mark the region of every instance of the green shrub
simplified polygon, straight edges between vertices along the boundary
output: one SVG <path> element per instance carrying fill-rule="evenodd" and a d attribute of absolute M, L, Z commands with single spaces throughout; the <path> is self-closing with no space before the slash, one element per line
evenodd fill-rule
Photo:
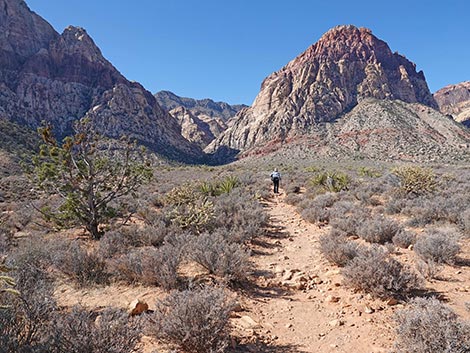
<path fill-rule="evenodd" d="M 324 172 L 316 174 L 310 181 L 310 184 L 315 187 L 321 187 L 323 190 L 333 192 L 339 192 L 345 190 L 347 190 L 351 181 L 350 177 L 346 174 L 341 172 Z"/>
<path fill-rule="evenodd" d="M 436 188 L 437 184 L 435 175 L 432 169 L 415 166 L 402 166 L 394 169 L 392 172 L 399 177 L 400 181 L 400 186 L 401 190 L 408 194 L 413 194 L 417 195 L 434 191 Z"/>

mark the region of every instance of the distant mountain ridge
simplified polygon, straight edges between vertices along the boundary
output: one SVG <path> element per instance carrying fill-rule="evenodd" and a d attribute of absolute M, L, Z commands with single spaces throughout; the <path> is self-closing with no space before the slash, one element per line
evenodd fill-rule
<path fill-rule="evenodd" d="M 340 131 L 349 124 L 356 130 L 348 132 L 349 136 L 362 136 L 361 142 L 355 145 L 353 153 L 364 153 L 368 157 L 375 143 L 384 144 L 376 148 L 392 158 L 399 158 L 392 144 L 380 137 L 382 116 L 393 136 L 404 144 L 401 155 L 411 153 L 421 144 L 427 147 L 423 150 L 430 152 L 427 159 L 446 158 L 448 153 L 455 154 L 457 159 L 463 154 L 468 154 L 468 150 L 462 151 L 463 146 L 470 144 L 470 134 L 462 127 L 435 111 L 438 106 L 427 85 L 423 72 L 416 72 L 416 65 L 398 53 L 393 53 L 385 42 L 374 36 L 370 29 L 348 26 L 336 26 L 324 34 L 319 41 L 278 71 L 270 75 L 263 81 L 261 89 L 252 106 L 239 112 L 231 121 L 231 126 L 204 150 L 218 158 L 228 158 L 238 153 L 253 154 L 267 148 L 274 151 L 276 146 L 287 146 L 294 141 L 309 139 L 317 141 L 318 145 L 310 143 L 312 151 L 321 149 L 327 154 L 338 149 L 344 139 Z M 456 138 L 448 141 L 435 137 L 455 134 Z M 402 124 L 407 113 L 414 124 Z M 423 132 L 410 134 L 399 129 L 405 128 Z M 367 112 L 366 108 L 383 115 L 371 116 Z M 395 121 L 388 111 L 400 112 Z M 382 101 L 392 102 L 386 104 L 387 109 L 383 109 Z M 425 111 L 427 117 L 415 112 Z M 401 110 L 402 105 L 414 104 Z M 425 155 L 416 159 L 426 160 Z M 429 124 L 421 124 L 429 118 Z M 438 153 L 432 155 L 435 146 Z M 344 153 L 352 152 L 345 148 Z"/>
<path fill-rule="evenodd" d="M 227 127 L 227 121 L 234 116 L 241 110 L 248 107 L 245 105 L 233 105 L 223 102 L 216 102 L 211 99 L 196 100 L 196 99 L 178 96 L 172 92 L 168 91 L 160 91 L 154 95 L 160 106 L 169 111 L 171 115 L 175 117 L 181 126 L 183 136 L 188 140 L 204 148 L 224 131 Z"/>
<path fill-rule="evenodd" d="M 189 110 L 195 115 L 199 115 L 203 114 L 209 117 L 217 117 L 226 121 L 238 113 L 241 109 L 249 107 L 243 104 L 231 105 L 225 102 L 216 102 L 208 98 L 199 100 L 185 97 L 181 97 L 170 91 L 160 91 L 155 94 L 158 103 L 165 109 L 169 111 L 178 107 L 183 107 Z"/>
<path fill-rule="evenodd" d="M 437 102 L 442 113 L 452 115 L 456 121 L 460 122 L 470 128 L 470 81 L 466 81 L 461 83 L 453 85 L 449 85 L 435 92 L 434 97 Z"/>
<path fill-rule="evenodd" d="M 59 135 L 69 134 L 73 122 L 83 117 L 88 117 L 100 133 L 112 137 L 119 137 L 124 134 L 136 139 L 158 153 L 177 160 L 195 162 L 201 161 L 203 154 L 200 148 L 182 137 L 180 127 L 176 120 L 160 107 L 151 93 L 145 90 L 140 84 L 128 81 L 103 55 L 86 31 L 79 27 L 68 26 L 60 35 L 46 21 L 30 10 L 23 0 L 0 0 L 0 119 L 10 120 L 34 129 L 44 120 L 52 124 Z"/>

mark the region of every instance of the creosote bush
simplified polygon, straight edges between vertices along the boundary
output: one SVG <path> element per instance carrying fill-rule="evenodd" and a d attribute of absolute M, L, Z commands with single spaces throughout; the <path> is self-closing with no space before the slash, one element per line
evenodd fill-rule
<path fill-rule="evenodd" d="M 433 298 L 428 299 L 420 298 L 416 298 L 411 301 L 409 308 L 398 311 L 395 316 L 397 324 L 397 338 L 394 349 L 396 353 L 435 353 L 439 352 L 452 353 L 463 353 L 470 352 L 470 326 L 468 322 L 460 321 L 455 313 L 449 308 Z"/>
<path fill-rule="evenodd" d="M 384 250 L 378 245 L 372 245 L 369 249 L 363 250 L 346 265 L 342 271 L 345 283 L 353 288 L 366 292 L 378 297 L 402 296 L 407 294 L 420 286 L 420 281 L 417 275 L 406 268 L 398 261 L 394 259 Z"/>
<path fill-rule="evenodd" d="M 451 230 L 435 229 L 426 230 L 418 239 L 414 247 L 414 251 L 424 260 L 431 260 L 437 263 L 441 263 L 454 264 L 457 255 L 460 251 L 460 247 L 456 235 Z"/>
<path fill-rule="evenodd" d="M 229 342 L 229 319 L 233 304 L 222 289 L 206 287 L 206 288 L 174 292 L 162 301 L 158 302 L 154 313 L 150 319 L 149 331 L 158 338 L 175 345 L 184 351 L 190 353 L 220 353 L 225 352 Z"/>

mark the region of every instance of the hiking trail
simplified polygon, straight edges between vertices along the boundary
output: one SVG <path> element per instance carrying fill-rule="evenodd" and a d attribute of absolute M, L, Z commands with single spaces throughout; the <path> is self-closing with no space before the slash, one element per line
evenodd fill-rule
<path fill-rule="evenodd" d="M 247 340 L 258 341 L 258 345 L 246 344 L 247 350 L 255 352 L 353 352 L 358 353 L 387 352 L 392 344 L 393 330 L 389 323 L 389 317 L 393 309 L 382 302 L 373 300 L 370 296 L 354 292 L 342 284 L 339 268 L 331 265 L 323 258 L 318 247 L 319 237 L 328 232 L 328 228 L 305 222 L 294 206 L 285 203 L 285 194 L 282 192 L 266 202 L 265 206 L 270 218 L 270 228 L 267 236 L 255 243 L 253 260 L 255 267 L 254 280 L 257 286 L 249 292 L 243 306 L 244 312 L 238 313 L 239 318 L 234 320 L 235 326 Z M 259 343 L 265 344 L 261 349 Z"/>

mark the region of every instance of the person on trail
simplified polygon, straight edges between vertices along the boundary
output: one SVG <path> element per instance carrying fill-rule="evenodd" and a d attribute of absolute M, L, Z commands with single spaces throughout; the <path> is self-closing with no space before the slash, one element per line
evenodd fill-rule
<path fill-rule="evenodd" d="M 274 189 L 274 193 L 279 193 L 279 183 L 281 179 L 281 175 L 277 168 L 275 168 L 273 172 L 272 172 L 270 176 L 271 176 L 271 180 L 273 181 Z"/>

